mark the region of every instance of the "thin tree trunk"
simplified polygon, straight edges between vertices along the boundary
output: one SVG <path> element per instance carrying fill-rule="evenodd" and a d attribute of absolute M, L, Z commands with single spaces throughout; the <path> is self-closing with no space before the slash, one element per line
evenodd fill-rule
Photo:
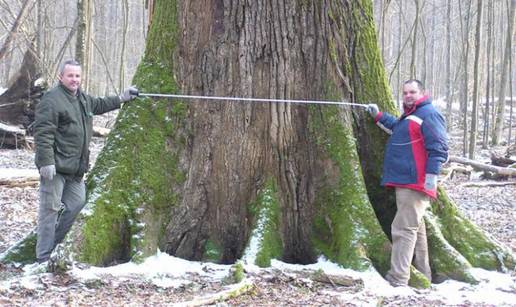
<path fill-rule="evenodd" d="M 494 123 L 494 127 L 492 139 L 492 144 L 497 145 L 501 142 L 504 124 L 506 99 L 505 98 L 507 82 L 509 61 L 511 50 L 515 16 L 516 8 L 516 0 L 511 0 L 510 10 L 508 18 L 508 23 L 505 43 L 504 54 L 501 72 L 501 78 L 498 96 L 497 110 L 496 119 Z"/>
<path fill-rule="evenodd" d="M 399 26 L 398 35 L 398 57 L 401 57 L 402 50 L 401 44 L 403 33 L 403 26 L 402 22 L 403 10 L 403 1 L 399 1 L 398 26 Z M 397 102 L 397 107 L 400 108 L 401 106 L 401 97 L 400 93 L 401 83 L 401 67 L 402 63 L 400 62 L 401 63 L 392 69 L 396 68 L 397 74 L 396 91 L 397 95 L 396 104 Z M 390 77 L 389 80 L 390 82 Z"/>
<path fill-rule="evenodd" d="M 410 73 L 410 78 L 412 79 L 417 78 L 416 70 L 417 52 L 417 48 L 418 36 L 417 38 L 418 30 L 418 26 L 420 17 L 420 4 L 419 0 L 414 0 L 415 6 L 415 14 L 414 25 L 412 35 L 412 52 L 411 56 Z"/>
<path fill-rule="evenodd" d="M 81 63 L 82 73 L 83 76 L 81 86 L 85 91 L 89 91 L 90 64 L 91 44 L 92 36 L 91 38 L 92 16 L 92 6 L 93 4 L 91 0 L 78 0 L 77 5 L 78 21 L 76 37 L 75 59 Z"/>
<path fill-rule="evenodd" d="M 487 33 L 488 34 L 486 48 L 486 52 L 487 54 L 486 59 L 487 63 L 486 68 L 486 84 L 485 107 L 483 119 L 484 120 L 483 127 L 483 135 L 482 148 L 487 150 L 489 142 L 489 129 L 491 116 L 490 115 L 490 110 L 491 80 L 493 77 L 491 73 L 493 64 L 492 54 L 491 50 L 492 48 L 493 24 L 494 20 L 493 16 L 494 12 L 493 5 L 493 0 L 488 1 L 488 10 L 487 15 L 488 19 L 487 24 L 488 28 Z"/>
<path fill-rule="evenodd" d="M 468 110 L 469 88 L 468 62 L 469 54 L 469 42 L 471 6 L 471 2 L 468 1 L 465 18 L 464 26 L 461 18 L 461 28 L 463 36 L 463 69 L 464 67 L 463 76 L 463 97 L 461 105 L 462 122 L 463 134 L 463 156 L 466 156 L 468 151 Z M 462 11 L 461 6 L 462 1 L 459 1 L 459 11 Z"/>
<path fill-rule="evenodd" d="M 513 118 L 513 111 L 514 105 L 513 88 L 514 84 L 513 83 L 512 54 L 512 52 L 510 52 L 509 57 L 509 84 L 510 104 L 510 109 L 509 124 L 508 145 L 512 144 L 511 143 L 512 137 L 512 132 L 513 126 L 512 128 Z"/>
<path fill-rule="evenodd" d="M 436 37 L 436 31 L 437 33 L 436 27 L 437 11 L 435 3 L 432 3 L 431 29 L 430 48 L 430 52 L 428 70 L 427 76 L 428 75 L 426 83 L 425 83 L 434 97 L 439 97 L 439 92 L 438 88 L 435 83 L 434 73 L 436 65 L 435 61 Z"/>
<path fill-rule="evenodd" d="M 446 102 L 447 100 L 446 107 L 446 115 L 447 127 L 448 133 L 452 127 L 453 119 L 453 115 L 452 108 L 453 104 L 452 95 L 451 65 L 451 52 L 452 46 L 451 41 L 452 43 L 451 36 L 451 22 L 452 0 L 447 0 L 446 27 L 446 45 L 445 49 L 446 55 Z"/>
<path fill-rule="evenodd" d="M 480 56 L 481 42 L 482 20 L 482 13 L 483 9 L 482 0 L 477 0 L 477 20 L 476 24 L 475 45 L 474 65 L 473 82 L 473 99 L 470 136 L 469 149 L 468 157 L 471 159 L 475 159 L 476 141 L 478 133 L 478 116 L 479 94 L 479 88 L 480 84 L 479 80 L 480 76 Z"/>
<path fill-rule="evenodd" d="M 127 35 L 129 24 L 129 4 L 128 0 L 122 0 L 122 13 L 123 19 L 122 34 L 121 49 L 120 53 L 119 80 L 119 91 L 122 91 L 125 85 L 125 53 L 127 41 Z"/>

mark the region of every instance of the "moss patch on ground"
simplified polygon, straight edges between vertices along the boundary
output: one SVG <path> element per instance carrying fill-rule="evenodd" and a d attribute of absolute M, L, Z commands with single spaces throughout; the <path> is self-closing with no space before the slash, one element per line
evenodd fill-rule
<path fill-rule="evenodd" d="M 36 260 L 36 251 L 37 235 L 35 229 L 27 235 L 27 236 L 4 252 L 0 254 L 0 263 L 14 263 L 25 264 L 34 263 Z"/>

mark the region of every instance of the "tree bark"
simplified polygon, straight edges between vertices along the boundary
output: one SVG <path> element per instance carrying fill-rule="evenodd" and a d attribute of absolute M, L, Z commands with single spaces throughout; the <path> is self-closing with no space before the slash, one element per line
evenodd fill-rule
<path fill-rule="evenodd" d="M 88 203 L 63 244 L 58 245 L 52 257 L 105 265 L 131 260 L 138 261 L 160 249 L 187 259 L 233 263 L 239 258 L 266 267 L 274 257 L 288 262 L 311 263 L 322 255 L 345 267 L 362 270 L 374 267 L 383 275 L 389 267 L 390 244 L 388 238 L 395 207 L 393 192 L 379 187 L 385 135 L 362 109 L 334 106 L 192 101 L 145 100 L 124 106 L 88 181 Z M 157 0 L 145 54 L 133 81 L 143 92 L 255 97 L 315 99 L 349 99 L 357 102 L 376 101 L 384 111 L 395 112 L 376 39 L 371 1 L 230 1 L 214 0 L 205 2 Z M 440 199 L 433 205 L 428 224 L 432 270 L 456 279 L 475 282 L 467 270 L 473 265 L 497 270 L 515 263 L 511 254 L 490 240 L 460 214 L 443 191 L 439 191 Z M 422 274 L 412 270 L 411 285 L 430 286 Z M 17 253 L 9 253 L 0 259 L 16 259 Z M 28 244 L 17 245 L 17 250 L 28 250 Z"/>

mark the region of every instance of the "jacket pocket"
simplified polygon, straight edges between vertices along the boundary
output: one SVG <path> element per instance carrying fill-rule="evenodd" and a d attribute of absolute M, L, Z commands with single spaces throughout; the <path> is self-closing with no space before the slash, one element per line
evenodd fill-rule
<path fill-rule="evenodd" d="M 417 179 L 416 169 L 413 157 L 412 156 L 412 151 L 411 144 L 405 144 L 395 145 L 391 143 L 387 148 L 386 157 L 388 157 L 385 162 L 385 179 L 389 182 L 401 184 L 409 184 L 416 183 Z"/>
<path fill-rule="evenodd" d="M 79 158 L 77 155 L 77 150 L 75 146 L 71 147 L 58 143 L 55 150 L 55 154 L 56 170 L 61 173 L 68 174 L 75 174 L 79 167 Z"/>

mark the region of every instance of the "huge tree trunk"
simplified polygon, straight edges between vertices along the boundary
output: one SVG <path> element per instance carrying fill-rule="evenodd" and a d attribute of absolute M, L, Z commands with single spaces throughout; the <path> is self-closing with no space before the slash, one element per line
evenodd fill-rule
<path fill-rule="evenodd" d="M 140 259 L 160 249 L 183 258 L 231 263 L 241 258 L 266 267 L 274 257 L 290 262 L 311 263 L 321 254 L 346 267 L 364 269 L 374 266 L 382 274 L 389 268 L 389 229 L 395 210 L 393 193 L 379 187 L 385 136 L 361 108 L 280 104 L 256 104 L 232 102 L 144 100 L 132 103 L 123 109 L 88 181 L 88 204 L 66 240 L 54 254 L 71 256 L 78 260 L 100 265 Z M 385 110 L 395 113 L 377 44 L 370 1 L 163 1 L 155 1 L 155 11 L 147 42 L 147 51 L 133 81 L 145 92 L 311 99 L 349 99 L 359 102 L 375 101 Z M 473 264 L 493 269 L 513 264 L 512 255 L 489 240 L 457 212 L 441 190 L 440 199 L 429 213 L 428 223 L 433 272 L 462 280 L 474 281 L 466 270 Z M 428 285 L 422 275 L 415 273 L 410 280 Z M 16 253 L 11 253 L 3 259 L 16 259 Z M 248 247 L 257 241 L 258 250 Z"/>

